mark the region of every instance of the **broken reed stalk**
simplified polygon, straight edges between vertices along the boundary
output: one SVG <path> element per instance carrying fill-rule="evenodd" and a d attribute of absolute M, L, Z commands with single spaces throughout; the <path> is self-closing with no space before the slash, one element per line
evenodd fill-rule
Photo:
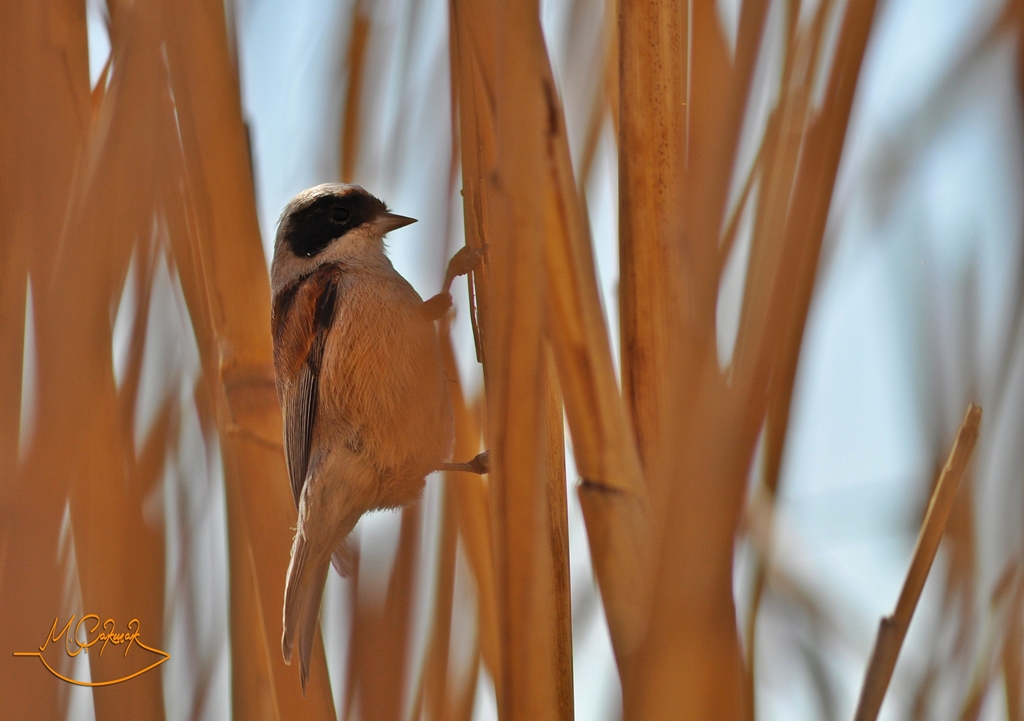
<path fill-rule="evenodd" d="M 942 538 L 958 487 L 969 461 L 978 437 L 982 410 L 972 403 L 968 408 L 928 506 L 905 582 L 893 614 L 882 619 L 865 677 L 854 721 L 875 721 L 881 707 L 904 640 Z"/>

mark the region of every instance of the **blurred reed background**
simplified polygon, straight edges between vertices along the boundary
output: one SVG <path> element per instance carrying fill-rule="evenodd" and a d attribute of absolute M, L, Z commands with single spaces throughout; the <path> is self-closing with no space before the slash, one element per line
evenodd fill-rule
<path fill-rule="evenodd" d="M 933 487 L 969 401 L 985 408 L 984 422 L 879 718 L 1024 720 L 1024 365 L 1021 358 L 1024 165 L 1021 85 L 1023 2 L 990 0 L 647 0 L 452 0 L 167 2 L 162 0 L 4 0 L 0 23 L 0 719 L 597 719 L 852 719 L 880 618 L 895 606 Z M 491 475 L 430 477 L 422 502 L 400 512 L 370 514 L 357 526 L 358 564 L 352 579 L 330 573 L 307 698 L 279 652 L 283 590 L 294 512 L 288 490 L 270 356 L 268 268 L 277 213 L 297 190 L 332 179 L 359 183 L 420 222 L 389 240 L 393 262 L 425 297 L 439 289 L 446 260 L 461 244 L 490 245 L 486 265 L 455 288 L 456 310 L 440 327 L 458 424 L 457 459 L 491 448 Z M 109 687 L 73 687 L 11 652 L 35 649 L 54 618 L 75 614 L 140 620 L 145 642 L 172 655 L 158 670 Z M 82 681 L 110 671 L 95 654 L 63 660 L 62 672 Z"/>

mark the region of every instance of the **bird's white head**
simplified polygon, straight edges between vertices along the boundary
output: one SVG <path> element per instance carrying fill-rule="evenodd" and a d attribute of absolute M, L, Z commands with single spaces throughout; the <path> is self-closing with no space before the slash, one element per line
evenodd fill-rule
<path fill-rule="evenodd" d="M 415 219 L 391 213 L 383 202 L 359 186 L 328 182 L 301 192 L 286 205 L 278 223 L 271 273 L 272 292 L 276 293 L 325 263 L 336 262 L 377 262 L 384 259 L 382 238 L 389 232 L 413 223 Z"/>

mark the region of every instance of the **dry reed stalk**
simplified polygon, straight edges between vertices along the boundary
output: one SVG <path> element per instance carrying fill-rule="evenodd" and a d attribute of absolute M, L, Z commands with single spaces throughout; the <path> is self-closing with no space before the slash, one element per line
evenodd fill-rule
<path fill-rule="evenodd" d="M 753 61 L 765 3 L 744 8 L 743 31 L 734 69 L 712 7 L 697 5 L 690 12 L 670 3 L 623 3 L 620 15 L 620 246 L 623 391 L 630 406 L 653 505 L 665 514 L 670 487 L 691 476 L 695 467 L 708 467 L 697 457 L 680 463 L 677 441 L 691 414 L 702 423 L 725 404 L 720 379 L 708 361 L 714 347 L 714 318 L 719 266 L 718 242 L 728 188 L 730 162 L 734 154 Z M 691 625 L 678 619 L 658 632 L 686 642 L 680 655 L 721 660 L 709 663 L 715 683 L 702 684 L 696 674 L 673 689 L 683 695 L 654 690 L 659 682 L 654 675 L 634 683 L 635 671 L 621 667 L 626 714 L 701 714 L 718 699 L 741 699 L 736 683 L 735 635 L 723 618 L 732 604 L 731 587 L 722 583 L 707 583 L 731 566 L 731 557 L 715 552 L 718 565 L 692 562 L 686 582 L 672 585 L 664 567 L 658 575 L 662 597 L 671 585 L 675 605 L 691 617 L 715 616 L 716 623 Z M 706 530 L 691 536 L 686 548 L 671 556 L 675 564 L 695 557 L 708 542 L 729 549 L 738 519 L 734 503 L 711 499 L 691 480 L 676 492 L 685 496 L 683 516 L 673 515 L 673 523 Z M 710 474 L 732 490 L 720 500 L 737 499 L 745 477 L 742 468 L 719 467 Z M 702 436 L 708 444 L 728 445 L 727 437 Z M 658 654 L 656 639 L 640 656 Z M 654 537 L 659 537 L 663 516 L 654 519 Z M 716 429 L 727 435 L 735 431 L 726 421 Z M 702 589 L 704 594 L 688 594 L 682 586 Z"/>
<path fill-rule="evenodd" d="M 212 1 L 180 11 L 167 11 L 164 16 L 169 26 L 167 45 L 185 168 L 184 223 L 190 235 L 179 248 L 183 287 L 197 333 L 205 375 L 208 380 L 223 454 L 229 510 L 231 557 L 231 578 L 233 681 L 232 697 L 236 716 L 247 718 L 328 718 L 334 715 L 322 645 L 316 644 L 307 696 L 303 701 L 295 669 L 286 667 L 279 651 L 283 588 L 294 517 L 281 446 L 281 417 L 274 388 L 269 327 L 269 284 L 256 218 L 247 136 L 241 116 L 237 72 L 231 56 L 222 6 Z M 238 623 L 259 621 L 262 626 L 241 628 Z M 239 507 L 246 522 L 239 524 Z"/>
<path fill-rule="evenodd" d="M 584 204 L 586 203 L 586 185 L 591 175 L 602 131 L 609 116 L 617 107 L 617 98 L 613 100 L 613 92 L 616 96 L 618 92 L 617 77 L 618 73 L 617 36 L 617 3 L 613 0 L 608 0 L 604 5 L 604 16 L 602 35 L 600 68 L 596 73 L 597 88 L 593 92 L 580 156 L 578 181 L 578 194 Z M 617 136 L 617 118 L 613 127 Z"/>
<path fill-rule="evenodd" d="M 707 356 L 695 408 L 698 417 L 687 429 L 678 452 L 680 475 L 669 498 L 671 523 L 665 529 L 656 572 L 658 580 L 650 624 L 658 633 L 649 633 L 632 670 L 636 682 L 625 701 L 627 718 L 656 718 L 740 719 L 745 709 L 743 670 L 732 599 L 732 542 L 740 519 L 729 516 L 740 504 L 744 487 L 737 481 L 746 474 L 758 426 L 755 417 L 745 412 L 746 395 L 723 391 L 715 356 Z"/>
<path fill-rule="evenodd" d="M 488 487 L 480 478 L 472 478 L 456 488 L 456 504 L 460 534 L 476 581 L 478 598 L 478 632 L 481 658 L 490 673 L 495 685 L 496 696 L 500 699 L 502 691 L 502 681 L 496 584 L 488 507 Z"/>
<path fill-rule="evenodd" d="M 371 26 L 370 18 L 362 2 L 356 2 L 353 6 L 350 18 L 351 30 L 345 68 L 348 74 L 342 130 L 340 165 L 342 182 L 351 183 L 355 175 L 362 103 L 362 91 L 365 68 L 367 48 Z"/>
<path fill-rule="evenodd" d="M 546 59 L 535 3 L 523 2 L 497 7 L 454 1 L 452 9 L 458 88 L 467 240 L 473 246 L 485 239 L 491 247 L 485 267 L 474 274 L 488 399 L 488 435 L 493 464 L 489 482 L 499 621 L 500 679 L 495 681 L 501 718 L 555 718 L 572 704 L 565 696 L 567 669 L 556 669 L 554 573 L 561 561 L 552 557 L 547 490 L 552 482 L 545 452 L 552 432 L 546 421 L 546 387 L 542 346 L 544 284 L 534 271 L 543 261 L 541 240 L 544 230 L 545 189 L 533 180 L 543 176 L 544 140 L 541 130 L 549 120 L 540 84 L 523 86 L 523 77 L 536 77 L 538 58 Z"/>
<path fill-rule="evenodd" d="M 349 608 L 351 609 L 348 645 L 346 656 L 346 672 L 343 698 L 339 700 L 340 709 L 339 718 L 343 721 L 348 721 L 354 717 L 356 706 L 358 676 L 360 668 L 355 662 L 358 656 L 358 650 L 364 642 L 362 638 L 365 632 L 362 617 L 363 606 L 359 604 L 360 555 L 357 543 L 350 541 L 353 545 L 351 549 L 353 553 L 353 565 L 348 584 Z"/>
<path fill-rule="evenodd" d="M 466 244 L 474 249 L 484 246 L 489 215 L 488 188 L 485 179 L 494 169 L 497 162 L 493 107 L 495 53 L 493 8 L 467 0 L 450 0 L 450 51 L 453 94 L 457 93 L 459 147 L 464 188 L 463 192 Z M 470 280 L 470 302 L 478 362 L 483 364 L 485 380 L 488 372 L 481 319 L 488 317 L 490 292 L 485 259 L 483 267 L 472 273 Z"/>
<path fill-rule="evenodd" d="M 733 718 L 742 700 L 736 642 L 723 619 L 732 607 L 731 584 L 720 582 L 731 567 L 731 558 L 718 550 L 731 543 L 736 521 L 725 504 L 710 498 L 694 475 L 698 468 L 727 486 L 737 486 L 735 473 L 724 473 L 721 464 L 709 468 L 691 457 L 682 462 L 677 450 L 691 412 L 705 425 L 724 407 L 717 370 L 705 362 L 714 346 L 717 244 L 728 177 L 717 166 L 728 167 L 731 140 L 723 130 L 722 96 L 731 100 L 727 56 L 712 8 L 660 2 L 623 2 L 620 11 L 620 121 L 619 166 L 620 320 L 622 343 L 623 393 L 630 409 L 652 504 L 656 511 L 651 530 L 656 545 L 663 526 L 686 527 L 690 534 L 674 533 L 679 543 L 665 545 L 649 571 L 657 581 L 649 633 L 628 663 L 619 662 L 626 718 Z M 727 446 L 730 429 L 719 421 L 700 434 L 704 452 Z M 674 659 L 666 659 L 665 644 L 672 644 Z"/>
<path fill-rule="evenodd" d="M 0 632 L 0 699 L 4 698 L 4 712 L 14 717 L 46 720 L 64 717 L 60 682 L 34 665 L 11 655 L 12 650 L 33 649 L 61 609 L 64 572 L 55 562 L 68 482 L 66 468 L 58 468 L 63 456 L 48 470 L 37 461 L 19 470 L 19 440 L 24 323 L 28 271 L 32 268 L 37 327 L 47 299 L 46 290 L 61 230 L 73 171 L 88 125 L 88 62 L 83 4 L 69 1 L 44 4 L 28 1 L 3 3 L 0 7 L 0 155 L 4 166 L 0 178 L 0 530 L 0 613 L 8 621 Z M 37 424 L 45 423 L 37 405 Z M 42 442 L 37 425 L 36 448 Z"/>
<path fill-rule="evenodd" d="M 737 717 L 745 713 L 734 623 L 726 609 L 731 609 L 731 565 L 733 536 L 738 521 L 749 463 L 767 405 L 770 382 L 798 351 L 816 268 L 816 262 L 854 89 L 873 12 L 872 3 L 849 5 L 838 35 L 837 51 L 828 75 L 829 83 L 820 111 L 811 118 L 804 147 L 791 142 L 792 134 L 779 133 L 766 153 L 767 158 L 777 157 L 776 167 L 768 166 L 762 190 L 781 200 L 759 204 L 758 220 L 731 383 L 724 387 L 713 352 L 706 350 L 688 422 L 675 464 L 684 475 L 675 487 L 670 505 L 675 526 L 668 530 L 661 553 L 659 596 L 652 621 L 663 631 L 652 642 L 643 659 L 643 690 L 635 712 L 640 718 L 684 712 L 695 717 Z M 807 91 L 798 83 L 794 100 L 786 99 L 778 115 L 789 120 L 781 128 L 803 129 Z M 782 205 L 782 188 L 795 187 L 793 205 Z M 778 183 L 790 167 L 797 174 L 795 184 Z M 706 482 L 718 478 L 718 488 L 712 494 Z M 699 35 L 699 15 L 693 33 Z"/>
<path fill-rule="evenodd" d="M 675 396 L 668 400 L 672 426 L 676 431 L 702 423 L 716 410 L 731 403 L 710 359 L 715 357 L 715 313 L 723 254 L 722 228 L 725 224 L 732 166 L 738 150 L 744 114 L 769 3 L 762 1 L 746 4 L 741 15 L 735 52 L 732 57 L 717 14 L 710 5 L 693 4 L 687 19 L 686 97 L 685 160 L 682 187 L 685 203 L 685 231 L 680 241 L 686 260 L 684 280 L 685 302 L 675 350 Z M 718 475 L 729 491 L 723 495 L 734 500 L 706 508 L 720 532 L 719 539 L 724 547 L 727 533 L 735 533 L 740 489 L 746 486 L 746 471 L 742 464 L 720 468 L 732 472 Z M 731 429 L 724 425 L 725 434 L 747 438 L 751 420 L 744 410 Z M 669 474 L 690 473 L 690 468 L 677 469 L 671 460 Z M 731 600 L 724 595 L 711 601 L 724 607 Z M 748 190 L 753 181 L 754 167 L 742 184 Z M 640 267 L 643 277 L 655 274 L 649 268 Z M 703 494 L 685 500 L 691 507 Z M 733 442 L 722 437 L 719 443 Z"/>
<path fill-rule="evenodd" d="M 590 539 L 593 562 L 600 582 L 616 655 L 623 658 L 642 636 L 646 612 L 650 545 L 649 526 L 650 510 L 629 422 L 617 388 L 597 286 L 594 262 L 584 212 L 573 173 L 563 115 L 539 29 L 533 26 L 531 74 L 535 81 L 525 87 L 525 94 L 547 120 L 530 128 L 542 155 L 537 159 L 532 182 L 542 181 L 544 258 L 551 317 L 548 331 L 573 441 L 577 466 L 584 479 L 579 491 Z"/>
<path fill-rule="evenodd" d="M 475 660 L 470 669 L 469 675 L 462 687 L 461 691 L 452 699 L 450 718 L 454 721 L 473 721 L 480 665 L 479 660 L 478 645 L 474 644 L 474 652 L 469 656 Z"/>
<path fill-rule="evenodd" d="M 784 96 L 769 122 L 762 153 L 765 159 L 744 309 L 734 365 L 744 374 L 763 375 L 767 366 L 773 367 L 766 405 L 766 488 L 775 495 L 796 369 L 824 231 L 859 72 L 874 14 L 874 2 L 848 5 L 833 49 L 825 43 L 826 13 L 839 11 L 829 3 L 823 4 L 809 26 L 795 35 L 783 75 Z M 748 639 L 757 639 L 754 630 L 763 580 L 763 568 L 755 570 L 755 590 L 748 630 Z M 828 82 L 819 107 L 811 107 L 814 76 L 827 61 Z M 791 16 L 789 25 L 792 38 L 797 20 Z M 752 644 L 749 650 L 751 661 L 755 652 Z"/>
<path fill-rule="evenodd" d="M 1008 618 L 1006 636 L 1001 659 L 1007 711 L 1009 721 L 1024 721 L 1024 599 L 1015 599 L 1015 603 Z M 1021 317 L 1024 310 L 1024 293 L 1019 298 L 1014 314 L 1014 330 L 1013 342 L 1008 343 L 1004 369 L 1000 374 L 1001 379 L 1009 378 L 1008 374 L 1013 362 L 1014 349 L 1018 347 L 1022 324 Z M 1007 5 L 1007 20 L 1014 22 L 1019 39 L 1024 31 L 1024 0 L 1015 0 Z M 1016 66 L 1019 91 L 1024 92 L 1024 44 L 1018 43 L 1016 49 Z M 1019 566 L 1018 573 L 1024 573 L 1024 561 L 1018 561 Z M 1024 597 L 1024 590 L 1017 590 Z M 996 414 L 1002 410 L 997 406 Z M 1002 384 L 998 387 L 1006 387 Z"/>
<path fill-rule="evenodd" d="M 811 69 L 818 60 L 822 32 L 829 7 L 821 5 L 806 30 L 792 39 L 793 48 L 787 55 L 780 86 L 788 90 L 770 119 L 759 152 L 763 159 L 762 180 L 757 199 L 758 214 L 755 238 L 779 237 L 784 231 L 786 215 L 789 211 L 787 189 L 793 185 L 809 109 Z M 797 353 L 788 356 L 790 362 L 780 375 L 781 382 L 774 385 L 769 392 L 765 422 L 765 461 L 762 483 L 772 505 L 778 490 L 779 474 L 787 427 Z M 755 561 L 752 597 L 745 630 L 748 692 L 750 703 L 749 719 L 755 717 L 754 694 L 757 647 L 756 624 L 767 576 L 766 571 L 771 559 L 760 553 Z M 784 248 L 782 243 L 764 243 L 752 251 L 752 265 L 768 270 Z M 797 18 L 793 12 L 787 18 L 787 37 L 793 37 Z M 770 543 L 763 547 L 770 554 Z M 764 282 L 759 277 L 751 283 Z"/>
<path fill-rule="evenodd" d="M 498 701 L 502 720 L 558 719 L 553 647 L 544 601 L 552 602 L 549 549 L 543 538 L 549 516 L 546 510 L 546 461 L 547 433 L 542 349 L 544 285 L 534 270 L 542 264 L 540 197 L 530 197 L 534 169 L 529 161 L 541 156 L 527 129 L 543 119 L 521 90 L 521 80 L 530 73 L 521 47 L 529 37 L 524 29 L 537 20 L 535 6 L 521 2 L 498 7 L 496 79 L 501 90 L 494 97 L 498 171 L 487 179 L 490 202 L 487 239 L 490 246 L 487 276 L 491 293 L 491 306 L 482 323 L 487 373 L 488 436 L 492 462 L 489 486 L 496 574 L 503 696 Z"/>
<path fill-rule="evenodd" d="M 672 434 L 670 404 L 675 396 L 670 386 L 680 376 L 694 377 L 692 358 L 681 359 L 681 333 L 697 337 L 684 318 L 684 287 L 700 269 L 688 267 L 685 254 L 690 245 L 685 235 L 685 193 L 688 129 L 687 5 L 666 0 L 621 0 L 619 22 L 620 125 L 619 144 L 619 285 L 622 391 L 630 414 L 647 485 L 657 516 L 654 531 L 657 536 L 671 469 L 664 454 Z"/>
<path fill-rule="evenodd" d="M 426 656 L 415 695 L 417 708 L 413 714 L 414 719 L 423 717 L 431 721 L 441 721 L 449 717 L 451 701 L 448 694 L 449 680 L 449 654 L 454 596 L 455 565 L 458 539 L 457 514 L 454 496 L 455 490 L 453 486 L 461 480 L 446 473 L 444 484 L 440 520 L 441 530 L 438 545 L 437 568 L 433 605 Z M 456 454 L 457 458 L 472 458 L 476 453 L 475 449 L 470 455 Z"/>
<path fill-rule="evenodd" d="M 757 367 L 762 363 L 771 362 L 778 366 L 784 395 L 791 395 L 792 382 L 815 277 L 818 257 L 859 73 L 874 14 L 874 5 L 873 1 L 847 6 L 831 58 L 820 55 L 823 49 L 812 37 L 806 51 L 814 68 L 830 59 L 828 80 L 819 108 L 807 106 L 812 80 L 808 69 L 806 75 L 796 76 L 809 89 L 799 91 L 791 102 L 796 107 L 787 109 L 786 100 L 778 113 L 783 119 L 777 144 L 788 147 L 785 154 L 799 154 L 799 163 L 793 163 L 788 157 L 783 161 L 795 171 L 781 180 L 792 180 L 792 203 L 776 188 L 775 201 L 764 204 L 779 219 L 758 227 L 764 231 L 755 238 L 755 248 L 771 249 L 771 237 L 781 230 L 781 247 L 764 256 L 762 262 L 752 266 L 752 275 L 744 301 L 744 317 L 737 345 L 740 365 L 746 365 L 748 373 L 758 374 Z M 789 142 L 790 133 L 802 132 L 803 140 L 799 146 Z M 783 150 L 768 148 L 766 157 Z M 792 280 L 786 283 L 778 282 L 783 276 Z M 825 32 L 823 20 L 819 32 Z"/>
<path fill-rule="evenodd" d="M 1018 561 L 1018 580 L 1016 593 L 1008 611 L 1000 661 L 1004 685 L 1008 721 L 1024 721 L 1024 659 L 1022 655 L 1024 651 L 1024 584 L 1021 580 L 1022 570 Z"/>
<path fill-rule="evenodd" d="M 537 78 L 520 90 L 520 100 L 508 103 L 519 108 L 518 121 L 525 133 L 496 147 L 529 158 L 529 152 L 538 152 L 533 169 L 522 174 L 509 188 L 525 195 L 525 187 L 541 192 L 541 199 L 523 206 L 544 208 L 543 230 L 522 229 L 523 234 L 539 233 L 550 240 L 544 245 L 552 312 L 551 341 L 557 363 L 578 465 L 586 481 L 580 492 L 614 641 L 620 650 L 634 645 L 642 634 L 645 605 L 643 570 L 649 547 L 648 509 L 629 423 L 617 390 L 597 288 L 592 254 L 572 172 L 562 115 L 536 18 L 525 10 L 522 22 L 527 31 L 520 50 L 528 77 Z M 495 217 L 494 187 L 479 181 L 488 175 L 496 138 L 493 104 L 506 99 L 493 91 L 499 86 L 493 51 L 493 18 L 488 18 L 481 6 L 454 4 L 452 15 L 455 20 L 459 81 L 467 234 L 502 233 L 505 227 Z M 493 364 L 485 363 L 485 373 L 492 373 Z"/>
<path fill-rule="evenodd" d="M 920 531 L 906 579 L 893 614 L 882 619 L 854 718 L 858 721 L 872 721 L 877 718 L 903 642 L 945 529 L 961 478 L 965 471 L 977 440 L 981 418 L 981 408 L 971 404 L 968 408 L 932 496 Z"/>
<path fill-rule="evenodd" d="M 445 475 L 442 514 L 442 534 L 439 546 L 438 574 L 428 654 L 421 683 L 428 720 L 435 721 L 459 717 L 459 710 L 466 705 L 466 700 L 451 696 L 457 680 L 450 677 L 449 654 L 454 595 L 455 565 L 459 532 L 460 506 L 466 503 L 465 496 L 481 479 L 473 474 L 453 472 Z M 450 384 L 449 390 L 455 414 L 456 428 L 455 458 L 472 458 L 480 451 L 480 433 L 476 423 L 466 404 L 460 385 L 457 381 Z M 493 574 L 485 576 L 474 566 L 474 572 L 478 574 L 478 635 L 483 636 L 485 624 L 494 622 L 493 596 Z M 450 380 L 459 378 L 451 340 L 449 323 L 441 325 L 441 345 L 445 371 Z M 475 684 L 467 688 L 464 681 L 461 696 L 475 696 Z M 487 611 L 483 608 L 486 588 L 490 588 L 491 609 Z M 487 537 L 485 531 L 479 536 L 485 545 Z M 497 640 L 492 641 L 495 657 Z M 486 512 L 486 494 L 482 511 Z M 492 627 L 491 634 L 496 634 L 496 628 Z"/>
<path fill-rule="evenodd" d="M 270 627 L 277 615 L 273 607 L 265 609 L 260 600 L 259 573 L 239 485 L 236 481 L 242 471 L 230 448 L 224 448 L 223 461 L 227 512 L 231 648 L 232 660 L 232 713 L 255 719 L 277 719 L 280 715 L 274 680 L 274 656 L 278 654 L 278 646 L 267 632 L 252 632 Z M 185 200 L 178 206 L 170 202 L 168 217 L 170 234 L 181 269 L 180 278 L 184 295 L 188 303 L 201 356 L 216 348 L 215 330 L 208 320 L 210 313 L 205 297 L 207 292 L 199 261 L 193 256 L 200 251 L 193 224 L 186 216 Z M 219 431 L 224 421 L 226 401 L 208 372 L 199 381 L 197 405 L 202 415 L 208 416 L 206 436 L 214 443 L 214 438 L 221 438 Z M 276 448 L 269 440 L 252 438 L 272 451 Z M 203 356 L 204 367 L 216 366 L 212 358 Z M 229 420 L 227 428 L 242 431 Z"/>
<path fill-rule="evenodd" d="M 545 344 L 543 371 L 546 377 L 547 466 L 548 470 L 547 496 L 549 551 L 551 570 L 551 599 L 546 599 L 551 605 L 551 622 L 550 633 L 554 641 L 554 666 L 556 674 L 556 718 L 566 720 L 574 719 L 573 660 L 570 567 L 569 562 L 568 511 L 562 395 L 554 357 L 550 346 Z"/>
<path fill-rule="evenodd" d="M 383 604 L 365 594 L 357 595 L 357 610 L 352 623 L 360 623 L 359 635 L 348 663 L 353 666 L 359 703 L 359 718 L 369 721 L 399 721 L 405 718 L 406 684 L 412 620 L 413 585 L 415 581 L 422 521 L 422 505 L 418 503 L 403 509 L 398 547 Z"/>
<path fill-rule="evenodd" d="M 147 44 L 155 35 L 155 19 L 149 7 L 129 16 L 112 37 L 114 51 L 121 62 L 103 99 L 75 175 L 64 231 L 38 318 L 39 358 L 39 431 L 30 466 L 40 477 L 61 474 L 69 478 L 71 519 L 83 608 L 124 624 L 138 617 L 145 636 L 159 647 L 163 642 L 164 553 L 162 529 L 143 520 L 143 502 L 163 468 L 166 445 L 153 436 L 143 443 L 148 452 L 136 461 L 131 434 L 119 417 L 122 405 L 113 375 L 110 308 L 119 296 L 135 241 L 152 239 L 158 170 L 170 120 L 168 101 L 158 91 L 165 84 L 157 47 Z M 129 686 L 93 689 L 93 704 L 98 717 L 114 719 L 140 714 L 161 719 L 164 707 L 160 674 L 148 674 Z M 116 678 L 136 670 L 132 658 L 89 657 L 93 678 Z M 171 420 L 164 408 L 152 433 L 167 432 L 160 419 Z M 148 312 L 148 298 L 140 298 L 140 313 Z M 123 201 L 132 190 L 134 203 Z"/>
<path fill-rule="evenodd" d="M 1013 626 L 1019 623 L 1024 607 L 1024 577 L 1020 574 L 1020 562 L 1011 562 L 997 581 L 991 595 L 990 610 L 997 620 L 994 624 L 995 632 L 986 633 L 980 650 L 976 654 L 970 685 L 963 701 L 959 717 L 960 721 L 978 721 L 993 685 L 1000 674 L 1004 672 L 1007 645 L 1013 638 Z M 952 540 L 952 526 L 957 507 L 961 506 L 963 497 L 971 493 L 969 485 L 965 485 L 963 492 L 957 493 L 957 499 L 953 504 L 945 533 L 947 544 Z M 958 630 L 957 647 L 973 643 L 973 636 L 969 635 L 963 624 Z M 1007 715 L 1012 720 L 1016 714 L 1011 704 L 1015 700 L 1008 696 Z M 950 593 L 951 584 L 947 578 L 946 593 Z"/>
<path fill-rule="evenodd" d="M 523 89 L 519 116 L 526 131 L 516 153 L 529 146 L 539 152 L 534 169 L 514 185 L 516 193 L 542 179 L 543 236 L 549 239 L 544 248 L 552 313 L 551 340 L 558 368 L 578 465 L 586 481 L 580 491 L 592 543 L 592 550 L 605 599 L 613 637 L 619 650 L 633 646 L 642 634 L 646 583 L 642 574 L 649 549 L 648 507 L 627 417 L 618 394 L 596 284 L 592 253 L 572 171 L 562 114 L 542 39 L 534 18 L 522 51 L 528 75 L 537 79 Z M 476 136 L 491 137 L 486 121 L 491 115 L 486 99 L 465 91 L 460 107 L 464 130 L 469 115 Z M 475 53 L 476 66 L 460 58 L 463 86 L 491 89 L 500 86 L 487 72 L 487 59 Z M 473 227 L 472 218 L 489 188 L 467 197 L 467 227 Z M 463 148 L 472 147 L 463 133 Z M 473 116 L 465 109 L 472 102 Z"/>
<path fill-rule="evenodd" d="M 687 296 L 683 358 L 696 357 L 715 347 L 715 310 L 718 294 L 723 227 L 726 223 L 730 188 L 751 81 L 768 3 L 760 0 L 744 5 L 735 54 L 733 58 L 717 12 L 712 4 L 693 3 L 689 19 L 685 90 L 686 96 L 685 162 L 684 171 L 685 228 L 681 242 L 686 260 L 685 291 Z M 692 369 L 681 378 L 685 398 L 693 398 L 695 378 Z M 749 174 L 743 181 L 746 186 L 752 181 Z M 678 408 L 672 414 L 678 418 Z"/>

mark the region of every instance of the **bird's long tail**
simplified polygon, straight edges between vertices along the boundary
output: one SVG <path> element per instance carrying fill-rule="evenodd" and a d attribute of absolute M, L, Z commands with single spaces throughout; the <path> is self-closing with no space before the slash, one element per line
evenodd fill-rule
<path fill-rule="evenodd" d="M 316 633 L 322 596 L 329 566 L 327 559 L 318 560 L 311 557 L 307 540 L 300 529 L 296 534 L 286 580 L 283 622 L 282 650 L 285 661 L 290 664 L 294 645 L 297 635 L 302 691 L 304 696 L 309 673 L 311 655 Z"/>

